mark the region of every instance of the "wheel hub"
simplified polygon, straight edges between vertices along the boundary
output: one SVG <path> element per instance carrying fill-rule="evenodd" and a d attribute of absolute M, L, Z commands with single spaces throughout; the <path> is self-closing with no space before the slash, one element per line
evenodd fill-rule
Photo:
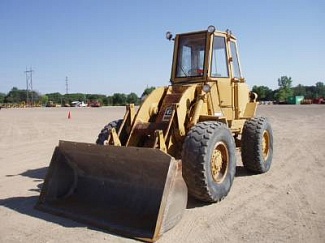
<path fill-rule="evenodd" d="M 270 140 L 270 136 L 268 131 L 264 131 L 263 134 L 262 149 L 262 150 L 264 161 L 266 161 L 269 155 Z"/>
<path fill-rule="evenodd" d="M 212 154 L 211 161 L 211 171 L 213 179 L 216 183 L 222 183 L 226 175 L 227 170 L 229 162 L 228 150 L 226 146 L 223 142 L 219 142 L 215 147 L 215 148 Z"/>

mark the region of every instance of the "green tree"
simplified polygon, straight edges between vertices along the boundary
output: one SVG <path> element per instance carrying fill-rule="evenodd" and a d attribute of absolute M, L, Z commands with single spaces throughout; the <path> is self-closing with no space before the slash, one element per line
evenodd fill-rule
<path fill-rule="evenodd" d="M 273 91 L 269 88 L 265 86 L 255 86 L 257 85 L 253 86 L 252 91 L 255 92 L 258 96 L 257 100 L 262 101 L 269 101 L 274 99 L 273 96 Z"/>
<path fill-rule="evenodd" d="M 20 90 L 16 87 L 13 87 L 9 93 L 5 96 L 4 101 L 6 103 L 19 103 L 27 100 L 27 94 L 26 90 Z"/>
<path fill-rule="evenodd" d="M 103 101 L 105 105 L 110 106 L 114 105 L 113 104 L 113 96 L 107 96 L 105 100 Z"/>
<path fill-rule="evenodd" d="M 97 101 L 105 99 L 106 97 L 105 95 L 97 94 L 86 94 L 86 99 L 90 101 L 94 101 L 99 100 Z"/>
<path fill-rule="evenodd" d="M 132 93 L 128 94 L 127 97 L 126 102 L 129 104 L 133 103 L 135 105 L 139 105 L 140 101 L 139 103 L 139 97 L 136 95 L 138 94 Z"/>
<path fill-rule="evenodd" d="M 45 95 L 48 97 L 48 101 L 52 101 L 57 104 L 61 104 L 61 102 L 63 98 L 63 97 L 60 93 L 56 92 L 57 93 L 50 93 Z"/>
<path fill-rule="evenodd" d="M 325 98 L 325 87 L 323 82 L 317 82 L 316 85 L 316 93 L 315 97 L 316 96 L 315 98 L 319 98 L 321 97 Z"/>
<path fill-rule="evenodd" d="M 279 88 L 277 93 L 277 97 L 276 97 L 278 101 L 283 102 L 287 102 L 289 97 L 293 95 L 292 85 L 292 81 L 293 82 L 291 77 L 284 76 L 280 76 L 282 77 L 278 79 L 278 84 Z"/>
<path fill-rule="evenodd" d="M 114 93 L 112 98 L 113 102 L 113 105 L 116 106 L 122 106 L 126 105 L 126 100 L 127 98 L 125 94 L 121 93 Z"/>
<path fill-rule="evenodd" d="M 43 95 L 42 97 L 41 95 L 41 102 L 44 107 L 47 103 L 48 103 L 49 99 L 47 95 Z"/>
<path fill-rule="evenodd" d="M 312 99 L 317 98 L 316 95 L 316 87 L 314 86 L 305 86 L 306 90 L 306 94 L 305 98 L 308 99 Z"/>
<path fill-rule="evenodd" d="M 86 95 L 82 93 L 72 93 L 70 94 L 66 94 L 65 93 L 64 98 L 70 101 L 70 102 L 77 101 L 81 101 L 79 102 L 83 101 L 86 102 Z"/>
<path fill-rule="evenodd" d="M 297 86 L 293 88 L 293 95 L 296 96 L 306 96 L 306 87 L 301 84 L 298 84 Z"/>
<path fill-rule="evenodd" d="M 38 101 L 42 101 L 41 100 L 42 95 L 41 95 L 37 92 L 35 91 L 31 91 L 33 92 L 29 92 L 29 102 L 32 102 L 33 100 L 34 104 L 40 102 Z M 25 92 L 25 90 L 22 91 Z"/>
<path fill-rule="evenodd" d="M 27 104 L 27 90 L 21 90 L 16 87 L 13 87 L 9 93 L 4 97 L 4 102 L 7 103 L 17 103 L 26 102 Z M 32 101 L 33 102 L 35 103 L 31 105 L 33 105 L 39 101 L 41 96 L 38 92 L 34 91 L 29 91 L 28 94 L 28 102 L 30 105 Z"/>
<path fill-rule="evenodd" d="M 4 103 L 5 98 L 6 94 L 4 93 L 0 93 L 0 103 Z"/>

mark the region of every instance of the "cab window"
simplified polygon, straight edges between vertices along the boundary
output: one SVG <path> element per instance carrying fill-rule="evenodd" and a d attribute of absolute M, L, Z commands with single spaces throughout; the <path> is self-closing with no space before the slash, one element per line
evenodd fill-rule
<path fill-rule="evenodd" d="M 237 53 L 237 50 L 235 42 L 231 41 L 230 47 L 231 49 L 232 62 L 233 70 L 233 77 L 236 78 L 241 78 L 241 76 L 239 64 Z"/>
<path fill-rule="evenodd" d="M 188 35 L 180 36 L 179 43 L 177 61 L 177 66 L 176 77 L 192 77 L 203 76 L 204 64 L 206 44 L 206 34 L 197 34 L 195 35 Z"/>
<path fill-rule="evenodd" d="M 226 45 L 225 38 L 216 36 L 215 38 L 214 36 L 213 47 L 212 58 L 211 77 L 229 77 L 229 74 L 227 62 Z"/>

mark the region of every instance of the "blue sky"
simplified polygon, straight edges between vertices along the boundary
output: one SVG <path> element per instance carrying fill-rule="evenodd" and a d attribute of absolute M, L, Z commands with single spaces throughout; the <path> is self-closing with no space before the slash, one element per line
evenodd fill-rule
<path fill-rule="evenodd" d="M 145 0 L 141 1 L 131 0 L 78 0 L 52 0 L 0 0 L 0 6 L 0 92 L 7 93 L 14 87 L 26 89 L 25 69 L 30 67 L 34 70 L 33 77 L 33 88 L 42 94 L 54 92 L 66 93 L 65 78 L 68 77 L 69 93 L 95 93 L 109 95 L 119 92 L 124 93 L 136 92 L 139 96 L 147 86 L 164 86 L 169 84 L 173 45 L 164 38 L 167 30 L 177 33 L 206 29 L 211 23 L 221 30 L 230 29 L 237 36 L 243 73 L 249 85 L 264 85 L 273 89 L 277 88 L 277 79 L 284 75 L 292 77 L 294 86 L 299 84 L 312 85 L 319 81 L 325 82 L 325 0 L 251 0 L 241 1 L 213 0 L 209 1 Z"/>

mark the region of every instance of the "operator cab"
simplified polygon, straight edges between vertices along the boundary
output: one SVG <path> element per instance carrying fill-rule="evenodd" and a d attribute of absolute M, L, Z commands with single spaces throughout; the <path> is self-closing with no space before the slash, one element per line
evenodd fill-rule
<path fill-rule="evenodd" d="M 171 83 L 193 83 L 215 81 L 222 79 L 242 79 L 238 57 L 236 39 L 229 31 L 224 32 L 216 31 L 213 26 L 209 26 L 207 31 L 196 32 L 176 35 L 175 39 L 174 55 L 171 78 Z M 172 40 L 172 35 L 167 31 L 166 39 Z"/>

